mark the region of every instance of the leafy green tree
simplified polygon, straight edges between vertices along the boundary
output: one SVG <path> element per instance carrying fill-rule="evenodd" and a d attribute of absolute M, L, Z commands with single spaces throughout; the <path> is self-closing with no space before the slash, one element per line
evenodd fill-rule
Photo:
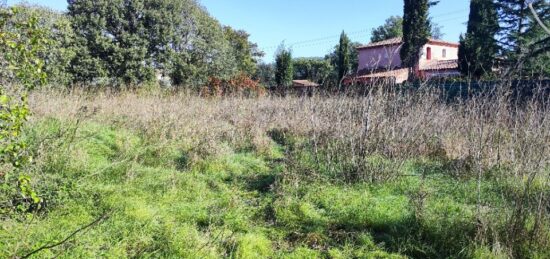
<path fill-rule="evenodd" d="M 44 67 L 44 71 L 48 77 L 48 82 L 57 85 L 65 86 L 72 82 L 72 75 L 69 70 L 71 61 L 76 55 L 74 47 L 74 34 L 68 17 L 63 13 L 39 6 L 19 5 L 17 7 L 18 12 L 14 18 L 20 23 L 28 20 L 32 17 L 37 17 L 37 24 L 44 33 L 45 39 L 49 42 L 49 47 L 37 55 L 45 62 Z M 23 37 L 25 33 L 20 33 Z M 10 29 L 17 30 L 15 27 Z"/>
<path fill-rule="evenodd" d="M 0 208 L 0 214 L 4 214 L 16 206 L 22 210 L 28 210 L 31 204 L 38 204 L 41 200 L 32 188 L 29 176 L 25 174 L 24 169 L 31 159 L 25 140 L 21 137 L 23 128 L 30 112 L 28 105 L 27 92 L 36 86 L 46 82 L 46 74 L 43 70 L 44 62 L 39 56 L 48 46 L 48 42 L 45 36 L 45 31 L 40 28 L 37 16 L 27 16 L 25 20 L 18 16 L 19 8 L 13 8 L 7 9 L 0 6 L 0 62 L 8 68 L 3 74 L 3 84 L 7 80 L 13 81 L 11 86 L 0 84 L 0 198 L 9 202 Z M 18 204 L 9 204 L 14 200 L 23 200 Z"/>
<path fill-rule="evenodd" d="M 294 74 L 294 79 L 305 80 L 309 80 L 318 83 L 323 84 L 327 82 L 330 78 L 331 74 L 334 69 L 329 60 L 322 58 L 298 58 L 293 60 Z"/>
<path fill-rule="evenodd" d="M 403 36 L 403 18 L 400 16 L 392 16 L 386 19 L 384 24 L 372 30 L 371 42 L 376 42 Z"/>
<path fill-rule="evenodd" d="M 341 81 L 344 77 L 350 73 L 352 68 L 351 63 L 350 55 L 351 51 L 350 46 L 351 41 L 344 31 L 341 34 L 339 44 L 336 53 L 337 60 L 336 65 L 337 72 L 338 77 L 338 81 Z"/>
<path fill-rule="evenodd" d="M 277 87 L 287 87 L 291 85 L 293 79 L 294 71 L 292 59 L 292 54 L 291 50 L 286 48 L 284 44 L 281 44 L 278 49 L 276 53 L 275 68 L 275 80 Z"/>
<path fill-rule="evenodd" d="M 226 79 L 238 73 L 238 68 L 229 43 L 225 39 L 222 26 L 203 9 L 195 3 L 190 3 L 192 2 L 181 5 L 176 23 L 177 28 L 173 40 L 170 44 L 172 49 L 172 65 L 171 76 L 175 85 L 184 85 L 193 87 L 205 85 L 212 76 L 221 79 Z"/>
<path fill-rule="evenodd" d="M 498 46 L 495 37 L 499 29 L 498 19 L 496 7 L 492 0 L 472 0 L 470 4 L 470 11 L 466 35 L 460 37 L 459 58 L 459 68 L 462 74 L 468 76 L 478 79 L 492 71 L 493 64 L 498 50 Z"/>
<path fill-rule="evenodd" d="M 77 41 L 82 46 L 77 51 L 77 55 L 73 61 L 74 74 L 77 81 L 92 82 L 101 77 L 106 77 L 120 81 L 115 83 L 138 84 L 152 80 L 154 74 L 151 57 L 148 52 L 149 40 L 146 30 L 145 17 L 146 17 L 145 0 L 136 0 L 132 1 L 124 0 L 69 0 L 68 13 L 71 18 L 73 28 L 76 33 Z"/>
<path fill-rule="evenodd" d="M 522 61 L 523 65 L 522 68 L 525 75 L 533 78 L 537 77 L 544 78 L 550 78 L 550 54 L 550 36 L 540 24 L 535 19 L 531 13 L 530 16 L 530 23 L 526 33 L 526 37 L 529 43 L 527 53 Z M 550 27 L 550 2 L 545 5 L 539 1 L 534 3 L 534 8 L 541 22 L 548 28 Z"/>
<path fill-rule="evenodd" d="M 376 42 L 398 37 L 403 37 L 403 18 L 400 16 L 392 16 L 385 20 L 384 24 L 372 30 L 371 42 Z M 432 21 L 430 21 L 431 26 L 430 37 L 436 39 L 440 39 L 445 35 L 441 31 L 441 27 Z"/>
<path fill-rule="evenodd" d="M 141 84 L 153 80 L 155 73 L 170 77 L 173 84 L 192 87 L 202 86 L 208 82 L 210 78 L 227 79 L 242 71 L 253 74 L 255 60 L 259 54 L 255 46 L 248 42 L 248 35 L 244 32 L 222 27 L 220 23 L 209 15 L 207 11 L 194 0 L 117 0 L 113 1 L 101 0 L 69 0 L 69 13 L 76 35 L 77 54 L 72 66 L 76 81 L 89 83 L 105 78 L 116 83 Z"/>
<path fill-rule="evenodd" d="M 403 46 L 401 47 L 400 54 L 403 65 L 410 68 L 417 67 L 421 54 L 421 49 L 429 40 L 431 27 L 428 16 L 429 14 L 429 7 L 437 2 L 426 0 L 404 0 L 403 34 Z M 410 74 L 414 76 L 414 72 Z"/>
<path fill-rule="evenodd" d="M 499 11 L 499 16 L 501 24 L 500 34 L 501 38 L 500 43 L 504 50 L 511 52 L 520 53 L 526 44 L 525 31 L 528 27 L 529 23 L 529 9 L 528 5 L 529 1 L 525 0 L 498 0 L 497 3 Z"/>
<path fill-rule="evenodd" d="M 253 77 L 254 80 L 258 80 L 261 84 L 269 88 L 276 86 L 275 77 L 275 65 L 272 63 L 268 63 L 260 62 L 257 66 L 256 72 L 254 76 Z"/>
<path fill-rule="evenodd" d="M 257 44 L 249 42 L 249 35 L 246 31 L 240 30 L 235 30 L 228 26 L 224 26 L 224 34 L 226 39 L 229 43 L 233 54 L 237 63 L 238 71 L 243 72 L 249 76 L 254 75 L 256 71 L 258 60 L 265 54 L 259 50 Z"/>

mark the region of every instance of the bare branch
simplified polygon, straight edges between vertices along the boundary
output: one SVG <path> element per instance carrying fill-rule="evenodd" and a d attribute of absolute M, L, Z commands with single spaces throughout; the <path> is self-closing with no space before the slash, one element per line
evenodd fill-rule
<path fill-rule="evenodd" d="M 78 229 L 71 233 L 71 234 L 61 241 L 54 244 L 46 245 L 43 246 L 21 257 L 22 258 L 28 258 L 34 254 L 46 249 L 50 249 L 54 248 L 63 244 L 69 240 L 77 234 L 95 225 L 108 218 L 109 217 L 109 213 L 104 213 L 104 214 L 92 222 Z"/>
<path fill-rule="evenodd" d="M 532 2 L 531 4 L 530 2 L 529 7 L 533 15 L 541 27 L 550 35 L 550 30 L 542 21 L 536 12 L 534 8 Z"/>

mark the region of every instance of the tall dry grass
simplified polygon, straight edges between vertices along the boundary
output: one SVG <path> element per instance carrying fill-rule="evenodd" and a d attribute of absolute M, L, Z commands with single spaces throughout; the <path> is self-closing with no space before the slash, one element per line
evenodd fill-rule
<path fill-rule="evenodd" d="M 477 208 L 478 229 L 477 237 L 480 242 L 501 242 L 510 248 L 510 255 L 516 254 L 514 244 L 528 240 L 529 244 L 549 245 L 545 228 L 550 220 L 550 107 L 547 98 L 531 98 L 519 100 L 504 89 L 478 94 L 465 99 L 449 101 L 437 90 L 423 89 L 409 92 L 376 90 L 362 96 L 344 95 L 301 97 L 278 97 L 242 98 L 238 97 L 205 99 L 186 93 L 141 93 L 125 92 L 116 94 L 75 92 L 71 93 L 47 92 L 35 92 L 31 97 L 33 119 L 52 117 L 71 119 L 83 119 L 136 130 L 155 137 L 162 144 L 185 138 L 202 156 L 220 152 L 222 141 L 238 145 L 248 143 L 256 150 L 262 152 L 269 148 L 273 131 L 304 138 L 314 152 L 316 159 L 325 165 L 326 173 L 331 179 L 346 182 L 366 181 L 370 182 L 391 181 L 406 177 L 400 169 L 411 158 L 423 158 L 441 161 L 458 178 L 472 178 L 478 181 L 478 192 L 482 192 L 481 183 L 488 177 L 501 181 L 512 181 L 517 183 L 515 193 L 502 189 L 502 195 L 509 195 L 515 204 L 515 210 L 504 217 L 509 227 L 504 233 L 495 231 L 487 214 L 490 207 L 497 205 L 486 203 L 480 193 Z M 392 163 L 374 166 L 366 160 L 374 155 L 391 159 Z M 322 178 L 319 171 L 304 172 L 305 178 Z"/>

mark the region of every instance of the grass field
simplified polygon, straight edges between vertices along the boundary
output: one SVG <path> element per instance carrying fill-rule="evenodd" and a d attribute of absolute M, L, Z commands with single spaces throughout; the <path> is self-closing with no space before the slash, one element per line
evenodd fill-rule
<path fill-rule="evenodd" d="M 35 92 L 30 99 L 33 115 L 25 134 L 35 159 L 29 171 L 33 185 L 44 202 L 27 213 L 12 211 L 3 216 L 0 231 L 0 257 L 71 258 L 125 258 L 129 257 L 164 258 L 544 258 L 550 258 L 550 110 L 548 104 L 538 101 L 514 102 L 499 94 L 450 103 L 431 92 L 420 91 L 407 95 L 395 92 L 375 93 L 360 97 L 339 96 L 302 98 L 280 97 L 203 99 L 189 94 L 140 93 L 79 93 Z"/>

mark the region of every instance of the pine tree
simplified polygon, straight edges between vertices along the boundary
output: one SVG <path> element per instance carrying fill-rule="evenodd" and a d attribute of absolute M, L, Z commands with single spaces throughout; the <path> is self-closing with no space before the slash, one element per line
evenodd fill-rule
<path fill-rule="evenodd" d="M 294 73 L 292 61 L 292 55 L 291 50 L 286 48 L 283 43 L 278 49 L 276 55 L 275 82 L 276 80 L 277 87 L 289 87 L 292 83 Z"/>
<path fill-rule="evenodd" d="M 466 35 L 460 37 L 459 58 L 459 68 L 462 74 L 468 76 L 478 79 L 490 72 L 496 55 L 498 51 L 497 41 L 495 37 L 499 29 L 498 19 L 496 7 L 493 0 L 472 0 L 470 4 L 470 11 Z"/>
<path fill-rule="evenodd" d="M 542 78 L 550 78 L 550 52 L 550 36 L 546 30 L 541 26 L 532 14 L 530 14 L 530 22 L 526 31 L 525 36 L 529 44 L 528 49 L 523 62 L 522 70 L 528 73 L 531 78 L 538 76 Z M 547 28 L 550 27 L 550 3 L 542 3 L 545 1 L 534 1 L 533 6 L 539 19 Z"/>
<path fill-rule="evenodd" d="M 351 69 L 350 48 L 350 40 L 348 36 L 346 35 L 344 31 L 341 33 L 339 45 L 337 51 L 337 65 L 336 63 L 338 74 L 338 81 L 340 81 L 349 73 Z"/>
<path fill-rule="evenodd" d="M 528 25 L 529 21 L 528 22 L 529 9 L 527 0 L 498 0 L 497 2 L 499 10 L 499 16 L 502 26 L 500 32 L 501 39 L 500 43 L 503 49 L 511 53 L 515 53 L 519 54 L 525 46 L 525 39 L 523 36 L 524 32 Z"/>
<path fill-rule="evenodd" d="M 435 3 L 428 0 L 404 0 L 403 32 L 403 45 L 400 51 L 400 54 L 402 62 L 405 67 L 412 68 L 417 66 L 421 55 L 421 49 L 428 41 L 430 34 L 431 26 L 429 20 L 429 7 Z"/>
<path fill-rule="evenodd" d="M 529 4 L 532 3 L 535 10 L 543 21 L 550 19 L 550 5 L 544 0 L 498 0 L 497 2 L 499 21 L 501 25 L 499 45 L 502 47 L 504 56 L 512 66 L 522 66 L 526 68 L 539 66 L 533 63 L 540 63 L 539 57 L 547 61 L 548 59 L 547 55 L 550 50 L 550 38 L 547 34 L 543 33 L 540 27 L 535 20 L 529 8 Z M 542 64 L 543 67 L 547 67 L 547 64 Z"/>

